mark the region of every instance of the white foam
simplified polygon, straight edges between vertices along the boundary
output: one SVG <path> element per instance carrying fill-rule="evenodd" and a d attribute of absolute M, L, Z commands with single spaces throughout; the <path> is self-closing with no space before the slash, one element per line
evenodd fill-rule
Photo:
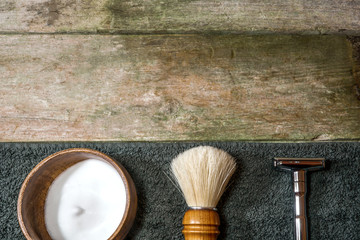
<path fill-rule="evenodd" d="M 117 171 L 109 164 L 99 160 L 89 159 L 80 162 L 69 168 L 59 175 L 50 186 L 45 203 L 45 223 L 50 236 L 55 240 L 81 240 L 85 239 L 90 240 L 98 240 L 107 239 L 113 234 L 123 217 L 126 205 L 126 195 L 125 184 Z"/>

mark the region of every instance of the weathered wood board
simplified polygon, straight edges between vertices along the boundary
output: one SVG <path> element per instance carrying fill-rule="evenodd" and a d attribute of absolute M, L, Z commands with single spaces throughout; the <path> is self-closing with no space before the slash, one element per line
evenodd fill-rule
<path fill-rule="evenodd" d="M 317 140 L 360 139 L 360 103 L 354 90 L 355 79 L 352 74 L 351 46 L 343 36 L 302 36 L 278 35 L 254 36 L 226 35 L 212 36 L 190 35 L 145 35 L 141 36 L 79 35 L 2 35 L 0 41 L 0 141 L 53 141 L 120 140 L 125 141 L 222 140 Z"/>
<path fill-rule="evenodd" d="M 360 34 L 360 1 L 336 0 L 306 0 L 302 1 L 284 0 L 273 0 L 267 1 L 255 0 L 216 0 L 212 1 L 204 0 L 189 1 L 183 0 L 171 0 L 167 1 L 153 0 L 146 1 L 141 0 L 0 0 L 0 32 L 89 32 L 94 33 L 98 32 L 145 33 L 189 33 L 198 32 L 202 33 L 215 32 L 246 32 L 315 33 L 335 33 Z"/>

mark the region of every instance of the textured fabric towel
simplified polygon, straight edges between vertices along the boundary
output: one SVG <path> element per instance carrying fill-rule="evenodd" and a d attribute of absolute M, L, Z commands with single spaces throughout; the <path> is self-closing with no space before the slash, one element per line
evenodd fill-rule
<path fill-rule="evenodd" d="M 293 239 L 293 200 L 291 174 L 275 170 L 272 165 L 273 157 L 323 157 L 327 159 L 326 169 L 308 174 L 308 207 L 309 231 L 311 239 L 321 240 L 340 239 L 355 240 L 360 238 L 360 143 L 355 142 L 319 143 L 248 143 L 244 142 L 198 143 L 125 143 L 121 142 L 101 143 L 86 143 L 0 143 L 1 179 L 0 239 L 24 239 L 17 221 L 16 205 L 19 190 L 24 179 L 34 166 L 47 156 L 60 150 L 76 147 L 84 147 L 94 149 L 109 155 L 119 162 L 128 170 L 136 185 L 138 197 L 138 209 L 135 223 L 129 234 L 127 239 L 182 239 L 182 218 L 187 206 L 181 194 L 169 179 L 169 164 L 176 155 L 192 147 L 200 145 L 210 145 L 223 149 L 236 158 L 238 169 L 218 205 L 221 220 L 220 239 Z"/>

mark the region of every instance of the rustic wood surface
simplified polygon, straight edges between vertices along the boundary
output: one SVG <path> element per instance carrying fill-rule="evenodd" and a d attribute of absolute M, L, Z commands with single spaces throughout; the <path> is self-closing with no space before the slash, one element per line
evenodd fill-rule
<path fill-rule="evenodd" d="M 207 33 L 212 31 L 219 32 L 253 32 L 334 33 L 360 34 L 360 1 L 338 0 L 306 0 L 302 1 L 286 0 L 257 1 L 249 0 L 216 0 L 212 1 L 200 0 L 195 1 L 179 0 L 162 1 L 157 0 L 32 0 L 0 0 L 0 32 L 88 32 L 95 33 L 99 32 L 162 33 L 191 33 L 196 32 Z"/>
<path fill-rule="evenodd" d="M 134 141 L 211 140 L 316 140 L 360 139 L 360 103 L 354 89 L 355 79 L 352 73 L 354 66 L 351 56 L 351 46 L 344 36 L 305 36 L 275 35 L 255 36 L 233 35 L 204 36 L 198 35 L 135 35 L 120 36 L 98 35 L 0 35 L 0 141 L 46 141 L 127 140 Z"/>

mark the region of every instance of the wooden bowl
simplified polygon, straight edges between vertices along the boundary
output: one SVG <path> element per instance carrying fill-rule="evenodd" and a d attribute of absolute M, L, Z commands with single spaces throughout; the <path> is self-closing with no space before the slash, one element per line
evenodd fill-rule
<path fill-rule="evenodd" d="M 124 215 L 116 230 L 109 239 L 122 239 L 126 236 L 134 221 L 137 208 L 137 198 L 135 186 L 130 176 L 123 166 L 108 156 L 100 152 L 94 150 L 81 148 L 74 148 L 58 152 L 49 156 L 40 162 L 29 174 L 22 185 L 19 195 L 17 207 L 18 218 L 21 229 L 27 239 L 51 239 L 45 225 L 45 202 L 48 190 L 53 181 L 66 169 L 81 161 L 89 159 L 97 159 L 108 163 L 114 167 L 121 177 L 124 183 L 126 192 L 126 205 Z"/>

